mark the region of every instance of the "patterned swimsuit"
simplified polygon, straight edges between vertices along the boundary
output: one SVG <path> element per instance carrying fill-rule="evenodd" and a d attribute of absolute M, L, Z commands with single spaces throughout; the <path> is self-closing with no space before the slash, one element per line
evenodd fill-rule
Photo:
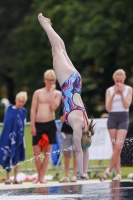
<path fill-rule="evenodd" d="M 69 124 L 68 121 L 68 116 L 71 111 L 76 110 L 81 110 L 83 112 L 83 116 L 85 117 L 87 124 L 88 124 L 87 118 L 85 114 L 86 111 L 85 108 L 77 105 L 73 102 L 73 96 L 76 92 L 77 93 L 81 94 L 82 87 L 82 83 L 80 74 L 78 72 L 74 71 L 69 78 L 65 81 L 61 87 L 62 93 L 63 110 L 63 112 L 65 117 L 65 121 L 68 125 Z"/>

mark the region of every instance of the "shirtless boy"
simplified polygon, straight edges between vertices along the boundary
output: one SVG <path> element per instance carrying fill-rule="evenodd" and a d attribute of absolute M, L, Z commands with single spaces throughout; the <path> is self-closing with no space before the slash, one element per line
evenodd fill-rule
<path fill-rule="evenodd" d="M 44 74 L 44 79 L 45 87 L 40 89 L 36 90 L 33 95 L 31 109 L 31 133 L 33 137 L 32 143 L 33 145 L 34 156 L 34 160 L 38 176 L 37 181 L 36 179 L 34 183 L 40 182 L 41 183 L 46 183 L 46 181 L 44 177 L 47 171 L 52 144 L 56 143 L 56 133 L 55 116 L 55 112 L 59 105 L 60 105 L 61 97 L 61 92 L 55 89 L 56 87 L 56 77 L 54 72 L 51 68 L 50 70 L 47 70 Z M 39 156 L 41 152 L 41 150 L 39 146 L 38 147 L 38 143 L 41 138 L 43 133 L 46 133 L 49 139 L 49 145 L 48 145 L 46 150 L 44 153 L 44 158 L 42 161 Z"/>

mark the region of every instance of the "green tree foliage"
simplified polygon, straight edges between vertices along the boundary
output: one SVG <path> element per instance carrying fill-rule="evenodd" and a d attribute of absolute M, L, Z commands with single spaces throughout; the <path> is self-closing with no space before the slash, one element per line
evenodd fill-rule
<path fill-rule="evenodd" d="M 0 42 L 1 46 L 0 51 L 0 83 L 2 88 L 4 88 L 4 84 L 6 85 L 7 89 L 5 88 L 6 91 L 3 91 L 4 95 L 7 92 L 7 96 L 11 98 L 10 99 L 12 102 L 14 99 L 14 94 L 13 92 L 15 88 L 14 81 L 12 75 L 11 75 L 14 70 L 13 63 L 12 63 L 16 53 L 15 49 L 15 45 L 13 43 L 11 37 L 10 39 L 10 35 L 13 29 L 20 25 L 22 22 L 24 16 L 28 11 L 30 3 L 31 5 L 31 0 L 24 0 L 20 2 L 16 0 L 8 0 L 6 1 L 0 1 L 0 15 L 1 13 L 0 22 L 1 27 L 0 36 Z"/>
<path fill-rule="evenodd" d="M 0 68 L 1 88 L 2 94 L 6 94 L 4 86 L 6 85 L 8 98 L 11 100 L 15 93 L 21 90 L 27 90 L 29 98 L 27 106 L 29 110 L 33 92 L 38 88 L 43 87 L 43 75 L 44 71 L 52 67 L 52 63 L 51 48 L 46 34 L 38 23 L 37 15 L 41 12 L 47 17 L 51 19 L 54 28 L 63 39 L 66 45 L 66 49 L 70 58 L 79 72 L 81 73 L 83 81 L 83 86 L 82 97 L 87 106 L 90 113 L 96 117 L 99 117 L 104 110 L 105 92 L 107 88 L 113 84 L 112 75 L 115 70 L 122 67 L 127 73 L 127 79 L 126 84 L 132 85 L 133 83 L 132 73 L 133 69 L 132 62 L 133 64 L 133 46 L 132 42 L 133 28 L 133 2 L 128 0 L 127 1 L 117 0 L 100 0 L 89 1 L 75 0 L 67 0 L 63 1 L 59 0 L 50 0 L 44 1 L 38 0 L 33 0 L 25 1 L 23 0 L 17 8 L 18 1 L 9 1 L 13 4 L 10 6 L 3 2 L 0 9 L 3 14 L 0 20 L 3 28 L 0 37 L 2 47 L 0 50 L 0 54 L 2 59 L 0 62 Z M 59 90 L 59 85 L 57 87 Z"/>

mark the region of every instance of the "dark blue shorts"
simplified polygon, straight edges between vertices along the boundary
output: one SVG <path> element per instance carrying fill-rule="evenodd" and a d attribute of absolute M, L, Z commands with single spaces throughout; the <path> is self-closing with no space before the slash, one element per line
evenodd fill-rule
<path fill-rule="evenodd" d="M 128 130 L 129 118 L 129 112 L 110 112 L 108 116 L 107 124 L 107 128 L 110 129 L 118 129 L 116 130 L 120 129 L 124 129 Z"/>

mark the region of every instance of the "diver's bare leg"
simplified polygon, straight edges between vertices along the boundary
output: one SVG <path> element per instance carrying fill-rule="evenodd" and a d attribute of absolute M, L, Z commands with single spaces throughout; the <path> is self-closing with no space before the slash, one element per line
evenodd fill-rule
<path fill-rule="evenodd" d="M 41 14 L 39 14 L 38 17 L 40 23 L 42 27 L 45 31 L 47 34 L 52 47 L 53 63 L 53 67 L 55 71 L 57 78 L 57 79 L 59 82 L 60 86 L 67 80 L 74 71 L 77 71 L 73 65 L 70 59 L 67 54 L 65 47 L 65 45 L 63 41 L 59 36 L 54 30 L 51 26 L 51 24 L 50 19 L 46 18 Z M 73 99 L 74 103 L 82 107 L 84 107 L 81 97 L 80 97 L 78 93 L 74 94 Z"/>
<path fill-rule="evenodd" d="M 64 41 L 61 39 L 60 42 L 61 47 L 63 51 L 64 55 L 65 56 L 68 63 L 72 68 L 76 71 L 76 70 L 73 64 L 67 54 L 65 47 Z"/>
<path fill-rule="evenodd" d="M 55 71 L 57 78 L 58 82 L 59 80 L 60 87 L 68 78 L 74 72 L 72 71 L 76 71 L 76 69 L 71 66 L 69 60 L 69 64 L 64 54 L 64 50 L 62 48 L 62 41 L 58 34 L 55 32 L 51 25 L 51 23 L 49 19 L 44 17 L 42 14 L 39 14 L 38 17 L 38 19 L 42 27 L 45 31 L 46 32 L 52 47 L 53 65 L 53 67 Z"/>
<path fill-rule="evenodd" d="M 64 42 L 56 32 L 54 30 L 54 37 L 56 37 L 56 40 L 53 39 L 53 34 L 51 38 L 48 32 L 49 32 L 48 26 L 47 28 L 48 23 L 51 27 L 52 25 L 52 24 L 50 20 L 51 19 L 46 18 L 43 16 L 41 15 L 43 14 L 39 14 L 38 18 L 40 23 L 42 27 L 46 32 L 48 36 L 52 47 L 56 46 L 60 44 L 60 48 L 61 47 L 66 58 L 70 66 L 76 70 L 69 57 L 68 56 L 66 51 Z"/>

